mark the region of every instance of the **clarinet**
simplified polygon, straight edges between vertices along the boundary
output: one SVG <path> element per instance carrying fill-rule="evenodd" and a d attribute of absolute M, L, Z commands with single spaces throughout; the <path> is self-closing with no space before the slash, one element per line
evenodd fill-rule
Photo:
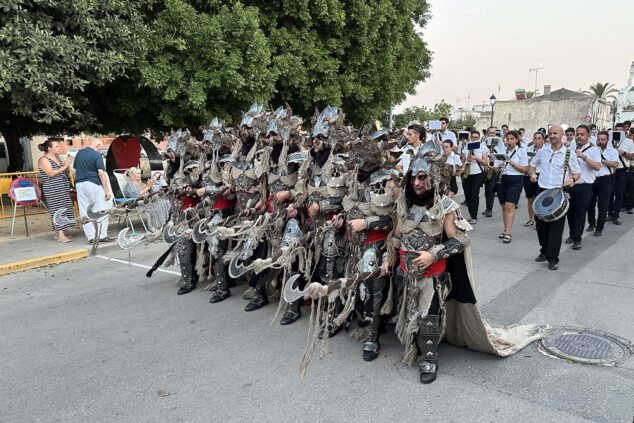
<path fill-rule="evenodd" d="M 501 184 L 503 172 L 505 168 L 508 164 L 509 163 L 505 162 L 503 167 L 500 170 L 498 176 L 497 184 Z M 508 154 L 508 148 L 507 146 L 505 154 Z"/>

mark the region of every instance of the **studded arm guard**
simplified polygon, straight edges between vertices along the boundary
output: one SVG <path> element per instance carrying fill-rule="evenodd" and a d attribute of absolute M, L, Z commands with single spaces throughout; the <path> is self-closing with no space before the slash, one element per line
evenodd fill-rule
<path fill-rule="evenodd" d="M 383 215 L 384 216 L 370 216 L 365 218 L 366 222 L 366 230 L 390 230 L 393 225 L 392 217 Z"/>
<path fill-rule="evenodd" d="M 434 257 L 434 262 L 444 259 L 461 252 L 465 249 L 465 244 L 461 241 L 454 237 L 448 239 L 443 243 L 433 246 L 429 251 Z"/>

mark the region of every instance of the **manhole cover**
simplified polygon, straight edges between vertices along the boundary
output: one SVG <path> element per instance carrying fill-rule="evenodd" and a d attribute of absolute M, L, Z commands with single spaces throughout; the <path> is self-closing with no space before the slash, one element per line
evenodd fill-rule
<path fill-rule="evenodd" d="M 627 341 L 618 337 L 595 330 L 578 328 L 556 328 L 549 331 L 540 342 L 542 347 L 548 353 L 557 357 L 587 364 L 604 365 L 612 365 L 629 358 L 632 347 Z"/>

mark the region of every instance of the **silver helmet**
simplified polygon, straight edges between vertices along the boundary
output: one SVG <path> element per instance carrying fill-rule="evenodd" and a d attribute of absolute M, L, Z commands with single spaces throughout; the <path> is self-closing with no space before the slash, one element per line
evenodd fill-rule
<path fill-rule="evenodd" d="M 428 141 L 422 145 L 412 161 L 409 169 L 412 175 L 416 175 L 417 173 L 422 172 L 429 174 L 431 169 L 431 166 L 435 158 L 442 155 L 442 147 L 434 141 Z"/>

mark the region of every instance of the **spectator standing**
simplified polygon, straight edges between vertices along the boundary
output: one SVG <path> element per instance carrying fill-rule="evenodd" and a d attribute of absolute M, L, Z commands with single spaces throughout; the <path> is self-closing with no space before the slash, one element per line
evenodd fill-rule
<path fill-rule="evenodd" d="M 95 203 L 94 210 L 106 210 L 111 199 L 111 195 L 103 162 L 102 156 L 100 152 L 103 146 L 103 142 L 99 139 L 92 139 L 89 146 L 79 151 L 76 156 L 74 162 L 74 166 L 76 174 L 75 179 L 77 194 L 79 211 L 80 215 L 86 215 L 87 208 L 91 203 Z M 100 242 L 112 242 L 112 238 L 107 237 L 108 221 L 108 216 L 105 216 L 98 221 L 99 234 L 96 234 L 94 226 L 92 222 L 82 225 L 86 237 L 91 244 L 97 236 Z"/>
<path fill-rule="evenodd" d="M 75 224 L 71 223 L 63 225 L 56 225 L 53 218 L 55 213 L 60 209 L 65 208 L 63 216 L 69 219 L 74 219 L 74 212 L 73 203 L 69 195 L 70 183 L 67 170 L 73 161 L 73 156 L 67 156 L 63 162 L 60 157 L 60 148 L 58 140 L 53 138 L 48 138 L 46 141 L 38 145 L 38 149 L 45 153 L 38 161 L 39 173 L 40 177 L 43 181 L 42 189 L 45 197 L 52 224 L 52 228 L 56 233 L 55 237 L 58 242 L 65 243 L 71 242 L 71 237 L 64 233 L 64 229 L 75 226 Z"/>

